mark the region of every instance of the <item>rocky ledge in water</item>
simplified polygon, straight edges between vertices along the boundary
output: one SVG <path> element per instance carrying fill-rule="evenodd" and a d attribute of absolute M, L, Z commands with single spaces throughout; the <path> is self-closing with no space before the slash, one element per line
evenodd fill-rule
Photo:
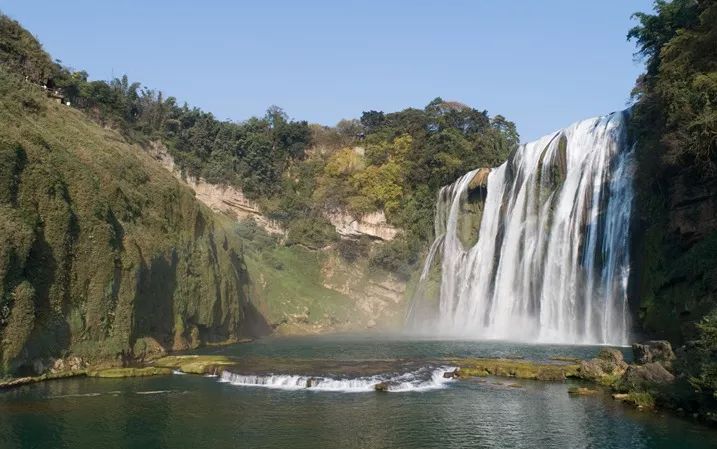
<path fill-rule="evenodd" d="M 105 378 L 119 378 L 170 375 L 176 372 L 187 374 L 213 374 L 226 367 L 237 365 L 239 361 L 230 357 L 209 355 L 174 355 L 164 357 L 136 366 L 110 367 L 100 365 L 89 368 L 85 366 L 81 368 L 71 367 L 61 371 L 51 371 L 41 375 L 4 379 L 0 380 L 0 390 L 13 388 L 25 385 L 51 380 L 83 376 Z"/>
<path fill-rule="evenodd" d="M 393 359 L 341 361 L 283 358 L 239 358 L 217 355 L 170 355 L 131 367 L 88 367 L 79 363 L 67 364 L 65 371 L 49 372 L 41 376 L 8 379 L 0 382 L 0 390 L 42 381 L 77 376 L 111 377 L 115 378 L 177 374 L 219 375 L 225 372 L 259 375 L 270 373 L 284 373 L 317 376 L 330 372 L 340 376 L 370 376 L 393 372 L 406 372 L 427 366 L 454 366 L 440 375 L 448 379 L 461 379 L 492 376 L 543 381 L 561 381 L 572 379 L 591 383 L 589 385 L 574 386 L 567 391 L 572 396 L 594 395 L 602 391 L 611 393 L 613 398 L 641 409 L 664 408 L 691 415 L 711 424 L 717 423 L 714 416 L 708 412 L 695 412 L 684 406 L 682 390 L 689 382 L 672 374 L 672 363 L 675 357 L 669 344 L 664 341 L 653 341 L 633 345 L 635 363 L 628 365 L 619 349 L 603 348 L 595 358 L 588 360 L 554 357 L 546 361 L 534 361 L 523 359 L 485 358 L 456 358 L 432 360 L 411 360 Z M 375 384 L 375 390 L 384 392 L 386 385 Z"/>
<path fill-rule="evenodd" d="M 458 378 L 492 376 L 549 381 L 558 381 L 570 378 L 577 377 L 579 371 L 580 365 L 573 363 L 556 362 L 550 363 L 537 362 L 528 360 L 520 359 L 469 358 L 467 359 L 452 359 L 450 362 L 460 367 Z"/>
<path fill-rule="evenodd" d="M 586 360 L 579 360 L 567 357 L 552 357 L 548 363 L 523 360 L 501 359 L 456 359 L 451 362 L 460 367 L 459 378 L 492 376 L 551 381 L 561 381 L 567 379 L 574 379 L 590 383 L 593 386 L 572 386 L 567 392 L 572 396 L 583 396 L 594 395 L 601 392 L 609 392 L 613 398 L 642 410 L 657 409 L 670 410 L 682 415 L 687 415 L 711 425 L 717 425 L 717 416 L 710 407 L 697 408 L 690 404 L 690 391 L 694 390 L 689 378 L 673 374 L 674 353 L 668 341 L 649 341 L 632 345 L 634 363 L 628 365 L 619 349 L 603 348 L 594 359 Z"/>

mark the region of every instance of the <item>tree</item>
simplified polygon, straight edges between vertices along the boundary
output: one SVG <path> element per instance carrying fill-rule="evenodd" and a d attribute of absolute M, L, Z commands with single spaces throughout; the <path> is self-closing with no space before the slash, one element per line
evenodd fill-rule
<path fill-rule="evenodd" d="M 377 131 L 384 124 L 385 120 L 385 116 L 383 112 L 372 110 L 368 111 L 364 111 L 360 119 L 360 123 L 365 127 L 367 132 L 369 133 Z"/>
<path fill-rule="evenodd" d="M 717 169 L 717 113 L 715 107 L 717 96 L 717 47 L 714 43 L 717 39 L 717 3 L 708 1 L 676 0 L 669 2 L 658 0 L 655 4 L 655 14 L 636 13 L 641 24 L 630 30 L 627 38 L 636 40 L 639 48 L 638 54 L 647 59 L 647 72 L 639 81 L 634 93 L 639 100 L 636 110 L 636 122 L 639 128 L 649 131 L 659 127 L 662 162 L 674 166 L 691 166 L 700 173 L 714 173 Z"/>

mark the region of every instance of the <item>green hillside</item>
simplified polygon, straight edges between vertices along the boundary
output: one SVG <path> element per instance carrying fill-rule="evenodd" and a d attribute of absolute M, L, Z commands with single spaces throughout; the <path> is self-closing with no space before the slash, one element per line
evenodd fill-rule
<path fill-rule="evenodd" d="M 48 100 L 41 88 L 2 69 L 0 75 L 0 219 L 0 355 L 4 372 L 19 373 L 69 352 L 91 361 L 138 358 L 152 348 L 183 349 L 205 342 L 221 341 L 259 332 L 265 327 L 248 297 L 249 282 L 238 235 L 228 231 L 230 224 L 197 202 L 191 190 L 183 186 L 142 151 L 115 132 L 96 125 L 77 110 Z"/>

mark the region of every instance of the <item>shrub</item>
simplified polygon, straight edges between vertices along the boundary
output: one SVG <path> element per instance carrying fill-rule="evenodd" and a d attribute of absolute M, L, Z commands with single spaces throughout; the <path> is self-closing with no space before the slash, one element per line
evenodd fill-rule
<path fill-rule="evenodd" d="M 416 243 L 412 243 L 405 239 L 406 238 L 402 236 L 381 246 L 370 256 L 369 263 L 370 267 L 380 268 L 400 275 L 406 279 L 410 277 L 412 271 L 412 267 L 417 261 L 417 248 L 415 248 Z"/>
<path fill-rule="evenodd" d="M 343 259 L 349 262 L 354 262 L 358 259 L 368 257 L 370 250 L 370 240 L 366 237 L 361 237 L 357 239 L 340 239 L 336 247 L 339 254 Z"/>
<path fill-rule="evenodd" d="M 338 235 L 333 227 L 327 220 L 320 217 L 310 217 L 298 219 L 291 223 L 288 229 L 287 241 L 287 245 L 300 244 L 312 249 L 320 249 L 338 240 Z"/>

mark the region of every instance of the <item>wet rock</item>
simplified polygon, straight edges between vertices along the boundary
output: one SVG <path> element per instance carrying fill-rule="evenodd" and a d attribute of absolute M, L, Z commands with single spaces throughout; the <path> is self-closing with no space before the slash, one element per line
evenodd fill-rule
<path fill-rule="evenodd" d="M 584 379 L 594 381 L 605 384 L 611 384 L 624 374 L 628 366 L 624 360 L 622 353 L 618 350 L 610 348 L 605 348 L 600 351 L 597 357 L 580 363 L 579 376 Z"/>
<path fill-rule="evenodd" d="M 662 364 L 655 362 L 639 365 L 630 365 L 621 380 L 622 387 L 629 390 L 643 390 L 673 382 L 675 378 L 673 374 L 666 370 Z"/>
<path fill-rule="evenodd" d="M 668 367 L 670 366 L 675 357 L 675 355 L 669 342 L 664 340 L 656 340 L 642 343 L 636 343 L 632 345 L 633 354 L 636 363 L 641 364 L 645 364 L 653 362 L 658 362 Z"/>
<path fill-rule="evenodd" d="M 475 174 L 473 178 L 469 181 L 468 190 L 471 191 L 478 189 L 487 189 L 487 185 L 488 177 L 491 171 L 491 168 L 480 168 Z"/>
<path fill-rule="evenodd" d="M 636 407 L 641 410 L 644 409 L 650 409 L 654 408 L 655 404 L 655 398 L 651 393 L 647 392 L 640 392 L 635 391 L 627 393 L 617 393 L 612 395 L 613 399 L 617 400 L 622 402 Z"/>
<path fill-rule="evenodd" d="M 597 358 L 605 362 L 603 366 L 610 367 L 626 367 L 627 365 L 624 361 L 622 352 L 616 349 L 612 348 L 603 348 L 598 354 Z"/>

